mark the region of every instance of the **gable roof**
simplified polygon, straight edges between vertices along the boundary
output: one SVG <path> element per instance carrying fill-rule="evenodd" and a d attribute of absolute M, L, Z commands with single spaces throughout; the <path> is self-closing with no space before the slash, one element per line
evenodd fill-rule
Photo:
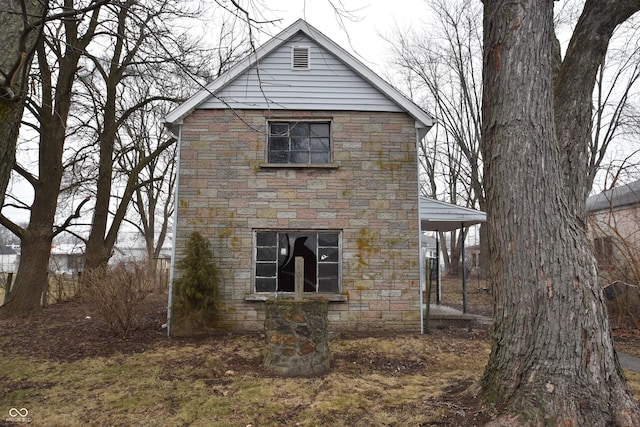
<path fill-rule="evenodd" d="M 302 19 L 300 19 L 271 39 L 217 78 L 171 112 L 165 118 L 165 122 L 168 126 L 181 124 L 183 119 L 209 99 L 267 56 L 299 33 L 308 36 L 321 47 L 333 55 L 354 72 L 407 113 L 417 121 L 416 127 L 429 129 L 436 122 L 432 117 L 391 85 L 326 36 Z"/>
<path fill-rule="evenodd" d="M 481 211 L 452 204 L 421 196 L 420 199 L 420 209 L 421 231 L 451 231 L 459 228 L 481 223 L 486 221 L 486 213 Z"/>
<path fill-rule="evenodd" d="M 619 208 L 636 204 L 640 204 L 640 180 L 638 180 L 622 186 L 613 188 L 592 196 L 587 199 L 586 206 L 588 212 L 593 212 L 612 209 Z"/>

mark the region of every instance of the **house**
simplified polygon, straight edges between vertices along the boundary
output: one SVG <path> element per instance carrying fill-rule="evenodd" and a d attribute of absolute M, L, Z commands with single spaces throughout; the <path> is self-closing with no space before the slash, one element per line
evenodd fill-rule
<path fill-rule="evenodd" d="M 77 243 L 61 243 L 53 245 L 52 244 L 49 262 L 49 271 L 56 274 L 62 274 L 77 275 L 78 271 L 82 271 L 84 267 L 84 261 L 85 257 L 84 250 L 84 246 Z"/>
<path fill-rule="evenodd" d="M 0 273 L 13 273 L 17 271 L 19 256 L 19 246 L 9 245 L 0 245 Z"/>
<path fill-rule="evenodd" d="M 197 231 L 209 240 L 222 276 L 222 312 L 219 320 L 207 327 L 243 331 L 262 330 L 265 300 L 294 294 L 294 258 L 304 259 L 304 295 L 327 298 L 330 330 L 418 330 L 420 326 L 420 246 L 417 157 L 417 145 L 434 123 L 432 117 L 311 25 L 298 20 L 166 116 L 166 125 L 179 141 L 179 165 L 173 259 L 179 264 L 189 233 Z M 170 308 L 170 329 L 173 315 Z"/>
<path fill-rule="evenodd" d="M 422 244 L 424 255 L 428 258 L 438 258 L 438 254 L 439 248 L 438 239 L 434 236 L 423 233 L 422 240 Z"/>
<path fill-rule="evenodd" d="M 589 223 L 589 230 L 593 239 L 595 256 L 598 263 L 599 273 L 601 280 L 605 286 L 613 285 L 612 289 L 607 289 L 608 296 L 617 293 L 633 294 L 627 295 L 626 299 L 635 300 L 639 306 L 640 301 L 637 289 L 640 284 L 640 180 L 608 190 L 588 198 L 587 203 L 587 208 Z"/>

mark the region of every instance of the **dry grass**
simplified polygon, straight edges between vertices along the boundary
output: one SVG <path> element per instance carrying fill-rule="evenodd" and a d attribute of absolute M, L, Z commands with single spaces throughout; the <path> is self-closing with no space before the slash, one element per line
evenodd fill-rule
<path fill-rule="evenodd" d="M 442 404 L 443 389 L 467 387 L 479 378 L 488 354 L 488 343 L 483 339 L 463 333 L 455 337 L 420 335 L 386 337 L 340 338 L 332 341 L 333 368 L 329 374 L 318 378 L 285 378 L 268 375 L 260 366 L 263 341 L 258 335 L 220 336 L 198 342 L 186 341 L 169 341 L 163 346 L 140 353 L 85 358 L 68 362 L 19 356 L 0 358 L 0 381 L 3 393 L 0 410 L 6 413 L 12 407 L 28 409 L 35 426 L 129 425 L 146 426 L 273 426 L 288 425 L 311 426 L 342 425 L 358 426 L 422 425 L 465 416 L 473 426 L 474 413 L 464 414 L 464 408 L 457 404 Z"/>
<path fill-rule="evenodd" d="M 418 425 L 473 426 L 482 425 L 489 419 L 480 402 L 473 394 L 489 354 L 489 339 L 486 331 L 436 329 L 426 335 L 415 334 L 372 336 L 340 335 L 331 340 L 332 368 L 328 374 L 314 378 L 285 378 L 272 375 L 261 367 L 264 340 L 261 335 L 219 335 L 198 339 L 167 339 L 160 326 L 164 319 L 166 294 L 149 299 L 148 326 L 129 339 L 115 338 L 105 334 L 99 320 L 87 318 L 87 309 L 77 301 L 53 305 L 22 324 L 11 318 L 0 318 L 0 427 L 11 408 L 27 408 L 34 426 L 249 426 L 393 426 Z M 477 311 L 476 307 L 489 307 L 490 295 L 469 286 L 469 311 Z M 636 397 L 640 397 L 640 374 L 627 372 L 630 387 Z M 457 280 L 445 282 L 443 303 L 455 297 Z M 637 342 L 631 335 L 625 343 L 630 346 Z"/>

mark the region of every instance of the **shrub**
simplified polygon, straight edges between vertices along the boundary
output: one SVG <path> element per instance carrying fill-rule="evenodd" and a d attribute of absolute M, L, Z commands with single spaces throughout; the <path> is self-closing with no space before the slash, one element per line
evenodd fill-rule
<path fill-rule="evenodd" d="M 96 315 L 105 322 L 107 330 L 115 335 L 126 337 L 142 325 L 143 318 L 140 312 L 142 303 L 152 290 L 154 285 L 153 276 L 146 267 L 136 264 L 126 265 L 122 263 L 115 266 L 109 266 L 84 272 L 83 277 L 84 287 L 82 291 L 82 297 L 84 302 L 95 310 Z"/>
<path fill-rule="evenodd" d="M 214 255 L 207 240 L 199 232 L 194 232 L 189 235 L 182 259 L 176 266 L 179 276 L 173 283 L 173 291 L 172 310 L 173 314 L 172 329 L 173 335 L 193 335 L 194 329 L 202 327 L 206 329 L 207 325 L 215 321 L 221 308 L 219 287 L 220 279 L 219 271 L 214 262 Z"/>

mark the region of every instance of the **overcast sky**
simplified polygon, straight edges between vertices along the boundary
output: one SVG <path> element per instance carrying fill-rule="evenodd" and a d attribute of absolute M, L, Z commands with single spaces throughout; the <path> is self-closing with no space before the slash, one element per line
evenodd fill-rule
<path fill-rule="evenodd" d="M 265 0 L 260 0 L 265 5 L 264 14 L 267 19 L 282 19 L 277 25 L 266 26 L 265 29 L 271 31 L 271 37 L 286 28 L 298 19 L 305 20 L 379 74 L 383 75 L 386 44 L 378 34 L 390 35 L 395 27 L 406 28 L 410 26 L 429 26 L 427 17 L 429 9 L 425 0 Z M 347 8 L 353 18 L 344 17 L 340 20 L 335 14 L 332 4 L 339 8 Z M 261 43 L 267 41 L 268 36 L 264 34 L 260 39 Z M 342 22 L 345 28 L 340 28 Z M 258 0 L 251 2 L 257 4 Z"/>

